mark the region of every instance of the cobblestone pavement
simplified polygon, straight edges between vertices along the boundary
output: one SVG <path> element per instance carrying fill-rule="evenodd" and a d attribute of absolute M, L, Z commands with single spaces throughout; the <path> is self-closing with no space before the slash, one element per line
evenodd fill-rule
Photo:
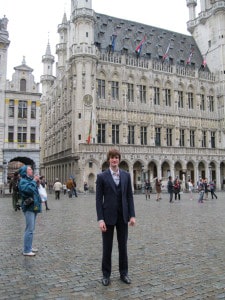
<path fill-rule="evenodd" d="M 80 195 L 76 198 L 70 199 L 66 196 L 61 196 L 61 200 L 55 200 L 53 195 L 49 195 L 49 206 L 51 210 L 46 212 L 43 208 L 43 213 L 38 216 L 34 241 L 34 246 L 40 250 L 35 257 L 23 257 L 22 250 L 24 223 L 24 218 L 21 211 L 13 211 L 10 197 L 0 198 L 0 300 L 7 299 L 55 299 L 59 300 L 70 299 L 100 300 L 115 299 L 154 299 L 158 300 L 173 299 L 225 299 L 225 193 L 219 192 L 217 200 L 208 200 L 201 204 L 197 204 L 197 193 L 193 201 L 189 200 L 188 194 L 182 194 L 182 200 L 169 204 L 167 194 L 163 194 L 161 202 L 155 202 L 155 194 L 151 195 L 151 199 L 146 201 L 144 195 L 134 195 L 137 219 L 137 225 L 133 228 L 129 228 L 129 274 L 132 281 L 132 285 L 127 285 L 119 280 L 117 243 L 115 243 L 113 250 L 113 267 L 111 283 L 107 288 L 101 285 L 101 235 L 96 221 L 95 202 L 95 195 Z"/>

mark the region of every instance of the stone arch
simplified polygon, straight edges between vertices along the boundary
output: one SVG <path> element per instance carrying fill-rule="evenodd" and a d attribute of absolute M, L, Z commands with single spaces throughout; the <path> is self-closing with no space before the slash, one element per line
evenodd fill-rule
<path fill-rule="evenodd" d="M 205 162 L 204 161 L 200 161 L 198 164 L 198 171 L 199 177 L 204 179 L 205 177 L 206 179 L 206 171 Z"/>
<path fill-rule="evenodd" d="M 169 161 L 167 160 L 166 160 L 162 162 L 161 167 L 161 171 L 162 177 L 164 180 L 168 178 L 169 175 L 170 177 L 171 173 L 171 165 Z"/>
<path fill-rule="evenodd" d="M 112 75 L 111 80 L 115 80 L 119 81 L 120 76 L 118 72 L 118 71 L 113 70 L 115 71 L 112 73 Z"/>
<path fill-rule="evenodd" d="M 154 178 L 158 177 L 157 166 L 158 168 L 158 162 L 154 160 L 150 161 L 150 163 L 149 161 L 147 170 L 148 178 L 151 181 L 153 181 Z"/>
<path fill-rule="evenodd" d="M 187 91 L 190 92 L 194 92 L 194 86 L 191 84 L 189 84 L 187 88 Z"/>
<path fill-rule="evenodd" d="M 89 175 L 87 177 L 87 183 L 89 188 L 89 192 L 94 192 L 95 190 L 95 175 L 93 173 L 89 173 Z"/>
<path fill-rule="evenodd" d="M 133 165 L 133 180 L 134 190 L 136 191 L 141 190 L 144 182 L 144 165 L 143 161 L 137 160 Z"/>
<path fill-rule="evenodd" d="M 179 179 L 182 180 L 182 168 L 183 170 L 182 165 L 183 164 L 179 161 L 176 161 L 174 164 L 174 177 L 177 177 L 177 175 Z"/>
<path fill-rule="evenodd" d="M 195 175 L 195 170 L 193 161 L 188 161 L 186 167 L 187 171 L 186 172 L 187 182 L 190 178 L 193 184 L 196 180 Z"/>
<path fill-rule="evenodd" d="M 120 168 L 128 172 L 129 172 L 129 163 L 128 165 L 127 161 L 123 160 L 121 162 L 120 160 L 119 167 Z"/>
<path fill-rule="evenodd" d="M 184 91 L 185 89 L 185 87 L 183 83 L 181 82 L 179 82 L 178 87 L 179 92 L 180 91 Z"/>
<path fill-rule="evenodd" d="M 217 163 L 215 161 L 211 161 L 210 163 L 209 161 L 209 181 L 211 180 L 215 180 L 213 181 L 217 182 L 216 169 Z"/>
<path fill-rule="evenodd" d="M 109 168 L 109 165 L 108 161 L 105 161 L 102 165 L 102 172 Z"/>
<path fill-rule="evenodd" d="M 146 76 L 142 76 L 140 81 L 140 85 L 141 84 L 145 85 L 147 83 L 147 79 Z"/>
<path fill-rule="evenodd" d="M 220 181 L 221 187 L 221 189 L 225 189 L 225 163 L 223 160 L 220 164 L 220 175 L 221 183 Z"/>
<path fill-rule="evenodd" d="M 36 165 L 34 161 L 31 159 L 27 157 L 20 157 L 20 156 L 12 159 L 8 162 L 7 169 L 7 180 L 10 180 L 12 177 L 14 172 L 19 170 L 20 167 L 24 165 L 30 165 L 34 171 L 36 169 Z"/>
<path fill-rule="evenodd" d="M 100 78 L 98 79 L 105 79 L 107 76 L 106 72 L 104 71 L 106 70 L 101 70 L 99 73 L 98 77 Z"/>
<path fill-rule="evenodd" d="M 133 83 L 135 81 L 134 76 L 133 74 L 129 74 L 128 77 L 128 83 Z"/>
<path fill-rule="evenodd" d="M 165 88 L 172 88 L 172 82 L 170 80 L 166 80 L 165 84 Z"/>
<path fill-rule="evenodd" d="M 212 96 L 214 95 L 214 89 L 212 87 L 209 91 L 209 95 Z"/>
<path fill-rule="evenodd" d="M 161 80 L 158 78 L 157 77 L 154 81 L 154 86 L 161 88 L 162 86 Z"/>
<path fill-rule="evenodd" d="M 206 91 L 204 86 L 201 86 L 200 89 L 200 93 L 205 95 Z"/>

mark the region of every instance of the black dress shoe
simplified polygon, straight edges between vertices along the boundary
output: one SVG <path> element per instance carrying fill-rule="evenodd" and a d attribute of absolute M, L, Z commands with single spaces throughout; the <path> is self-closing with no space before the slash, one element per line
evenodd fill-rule
<path fill-rule="evenodd" d="M 110 279 L 107 277 L 103 277 L 102 282 L 102 283 L 104 286 L 108 286 L 110 282 Z"/>
<path fill-rule="evenodd" d="M 130 279 L 127 275 L 121 275 L 120 277 L 121 281 L 122 281 L 127 284 L 131 284 L 131 280 Z"/>

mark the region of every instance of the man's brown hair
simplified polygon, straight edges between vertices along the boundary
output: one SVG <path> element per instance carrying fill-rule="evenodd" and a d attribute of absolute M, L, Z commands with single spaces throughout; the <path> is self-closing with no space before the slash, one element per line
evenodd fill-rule
<path fill-rule="evenodd" d="M 107 161 L 109 161 L 109 159 L 115 157 L 115 156 L 119 156 L 119 162 L 121 159 L 121 155 L 118 149 L 112 149 L 108 151 L 107 156 Z"/>

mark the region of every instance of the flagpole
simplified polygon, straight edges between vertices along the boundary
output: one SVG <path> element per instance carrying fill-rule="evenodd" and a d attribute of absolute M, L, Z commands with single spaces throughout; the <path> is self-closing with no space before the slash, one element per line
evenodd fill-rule
<path fill-rule="evenodd" d="M 91 114 L 89 127 L 89 131 L 87 140 L 87 144 L 90 144 L 91 140 L 92 130 L 92 111 L 91 109 Z"/>

